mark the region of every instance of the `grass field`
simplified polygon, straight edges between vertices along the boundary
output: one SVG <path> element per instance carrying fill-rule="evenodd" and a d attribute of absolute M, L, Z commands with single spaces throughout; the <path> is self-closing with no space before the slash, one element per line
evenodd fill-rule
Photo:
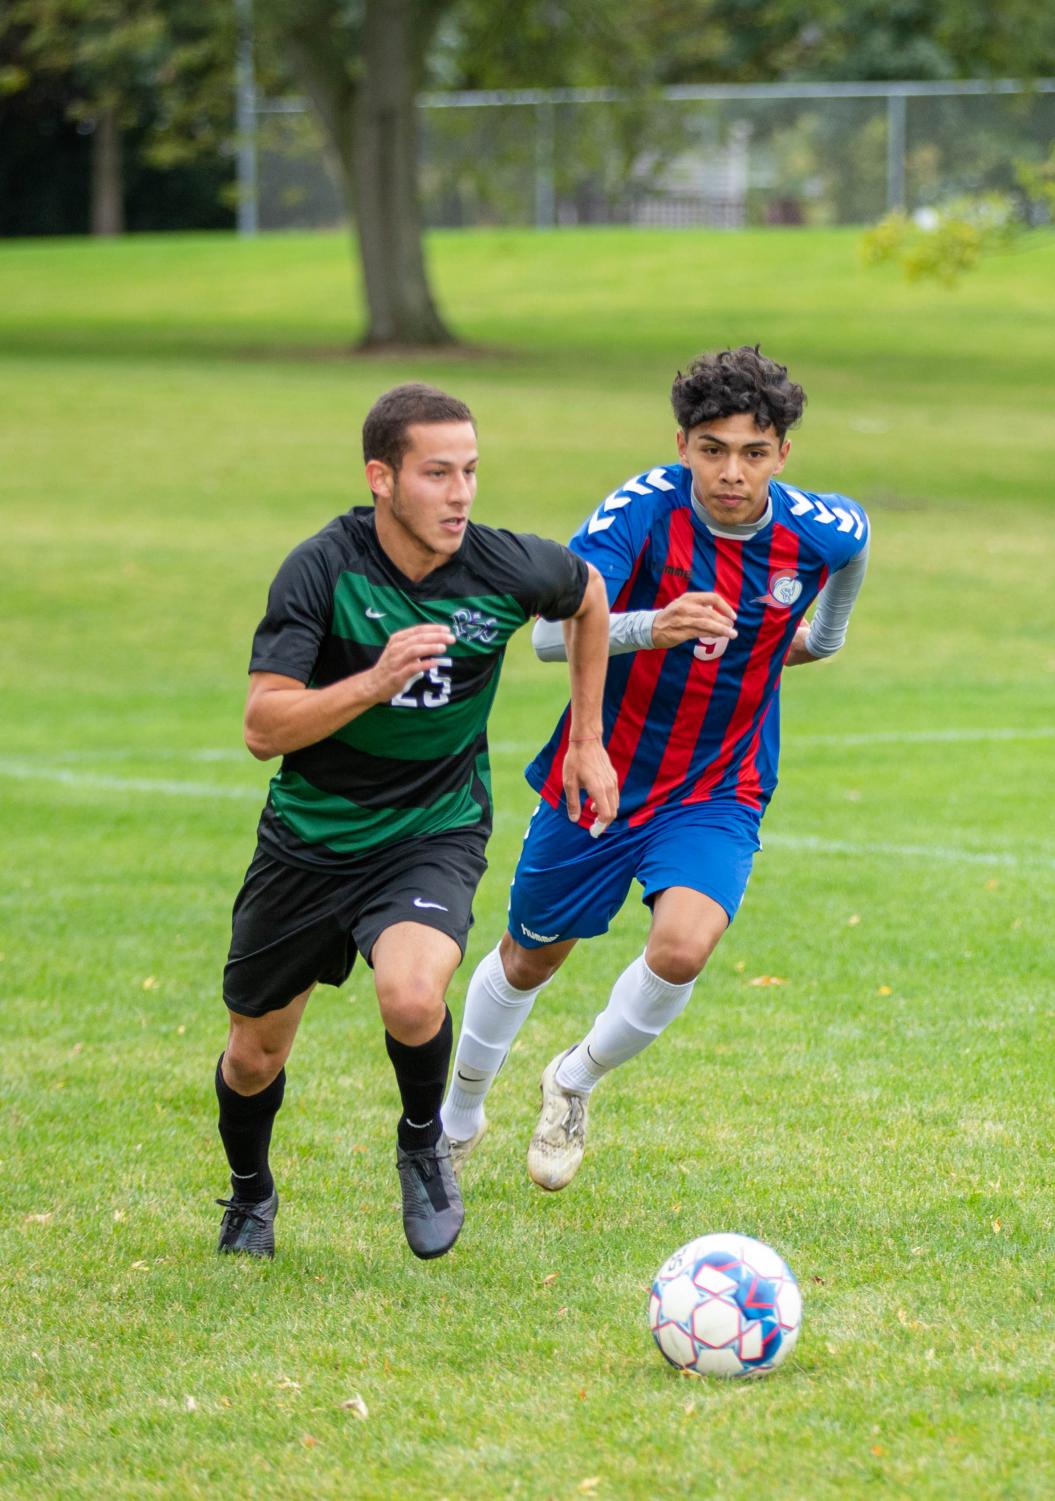
<path fill-rule="evenodd" d="M 1055 1490 L 1052 1327 L 1055 1258 L 1052 752 L 1055 748 L 1053 243 L 986 265 L 952 294 L 861 269 L 852 232 L 669 233 L 437 235 L 430 247 L 441 303 L 474 352 L 403 360 L 346 358 L 357 327 L 345 245 L 337 237 L 181 237 L 0 246 L 0 499 L 4 521 L 0 928 L 2 1013 L 0 1491 L 10 1498 L 766 1498 L 1049 1498 Z M 785 475 L 793 484 L 854 494 L 874 518 L 873 564 L 842 655 L 785 681 L 782 778 L 744 909 L 675 1029 L 598 1091 L 584 1171 L 563 1195 L 543 1197 L 522 1165 L 543 1063 L 582 1032 L 645 935 L 644 910 L 631 901 L 608 938 L 578 950 L 522 1035 L 490 1101 L 493 1130 L 466 1173 L 467 1229 L 450 1257 L 421 1265 L 402 1242 L 392 1148 L 397 1099 L 366 971 L 310 1004 L 272 1154 L 283 1200 L 273 1265 L 212 1256 L 225 1175 L 210 1080 L 226 1027 L 219 987 L 230 913 L 269 774 L 240 747 L 245 661 L 270 577 L 288 548 L 362 496 L 357 431 L 370 400 L 398 379 L 431 378 L 465 396 L 481 419 L 480 519 L 565 536 L 615 483 L 671 455 L 670 375 L 698 349 L 758 340 L 806 385 L 811 402 Z M 656 1354 L 646 1324 L 646 1285 L 663 1258 L 696 1233 L 736 1228 L 778 1246 L 803 1283 L 805 1329 L 790 1363 L 765 1383 L 717 1385 L 678 1376 Z M 451 991 L 457 1019 L 471 964 L 496 941 L 530 794 L 519 774 L 562 704 L 562 670 L 537 664 L 523 635 L 511 649 L 492 725 L 498 818 L 469 957 Z"/>

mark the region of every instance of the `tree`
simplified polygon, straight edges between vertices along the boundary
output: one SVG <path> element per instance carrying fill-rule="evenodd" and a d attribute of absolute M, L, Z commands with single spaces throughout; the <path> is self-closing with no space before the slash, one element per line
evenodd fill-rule
<path fill-rule="evenodd" d="M 426 57 L 441 17 L 453 0 L 303 0 L 258 0 L 257 23 L 265 43 L 283 52 L 301 89 L 308 96 L 332 150 L 350 219 L 356 224 L 368 316 L 364 346 L 445 344 L 454 340 L 433 302 L 425 267 L 421 214 L 417 190 L 418 126 L 415 100 L 425 76 Z"/>
<path fill-rule="evenodd" d="M 233 111 L 230 85 L 233 27 L 227 5 L 200 5 L 191 0 L 10 0 L 0 18 L 0 43 L 17 60 L 6 65 L 4 87 L 9 94 L 36 78 L 62 79 L 67 92 L 66 114 L 92 137 L 91 230 L 98 235 L 122 234 L 125 223 L 124 184 L 125 141 L 133 128 L 145 137 L 144 151 L 155 166 L 173 166 L 197 155 L 214 154 L 230 130 Z"/>

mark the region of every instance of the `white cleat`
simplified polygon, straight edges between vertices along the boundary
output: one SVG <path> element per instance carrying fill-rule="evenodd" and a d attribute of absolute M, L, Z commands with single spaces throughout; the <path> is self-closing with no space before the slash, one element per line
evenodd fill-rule
<path fill-rule="evenodd" d="M 542 1102 L 540 1118 L 528 1148 L 528 1172 L 534 1183 L 548 1191 L 557 1191 L 567 1186 L 575 1175 L 584 1157 L 588 1096 L 563 1090 L 556 1082 L 556 1073 L 568 1050 L 555 1056 L 543 1072 L 540 1083 Z"/>
<path fill-rule="evenodd" d="M 473 1135 L 467 1139 L 460 1141 L 449 1137 L 451 1164 L 455 1177 L 458 1178 L 465 1163 L 477 1146 L 486 1132 L 489 1124 L 485 1116 L 480 1125 Z"/>

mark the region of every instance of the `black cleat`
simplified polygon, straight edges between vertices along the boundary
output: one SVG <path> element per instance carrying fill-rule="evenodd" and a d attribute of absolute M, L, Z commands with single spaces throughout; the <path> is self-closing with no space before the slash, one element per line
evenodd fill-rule
<path fill-rule="evenodd" d="M 397 1145 L 397 1165 L 401 1183 L 403 1223 L 407 1240 L 414 1254 L 424 1260 L 444 1255 L 456 1241 L 464 1220 L 464 1206 L 452 1166 L 450 1144 L 445 1134 L 436 1143 L 428 1148 L 407 1150 Z"/>
<path fill-rule="evenodd" d="M 278 1192 L 274 1189 L 267 1199 L 258 1202 L 246 1201 L 235 1197 L 215 1201 L 226 1210 L 222 1221 L 217 1249 L 219 1254 L 242 1253 L 261 1258 L 274 1258 L 275 1247 L 273 1223 L 278 1209 Z"/>

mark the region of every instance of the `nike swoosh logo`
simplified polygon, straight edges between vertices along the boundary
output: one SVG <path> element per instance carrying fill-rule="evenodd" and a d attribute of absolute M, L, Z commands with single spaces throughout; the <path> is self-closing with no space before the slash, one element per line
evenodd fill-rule
<path fill-rule="evenodd" d="M 367 618 L 376 620 L 384 618 L 386 612 L 379 612 L 372 608 L 368 607 L 365 610 L 365 614 Z"/>
<path fill-rule="evenodd" d="M 433 908 L 447 912 L 449 909 L 441 904 L 424 900 L 418 897 L 414 897 L 413 904 L 419 908 Z"/>

